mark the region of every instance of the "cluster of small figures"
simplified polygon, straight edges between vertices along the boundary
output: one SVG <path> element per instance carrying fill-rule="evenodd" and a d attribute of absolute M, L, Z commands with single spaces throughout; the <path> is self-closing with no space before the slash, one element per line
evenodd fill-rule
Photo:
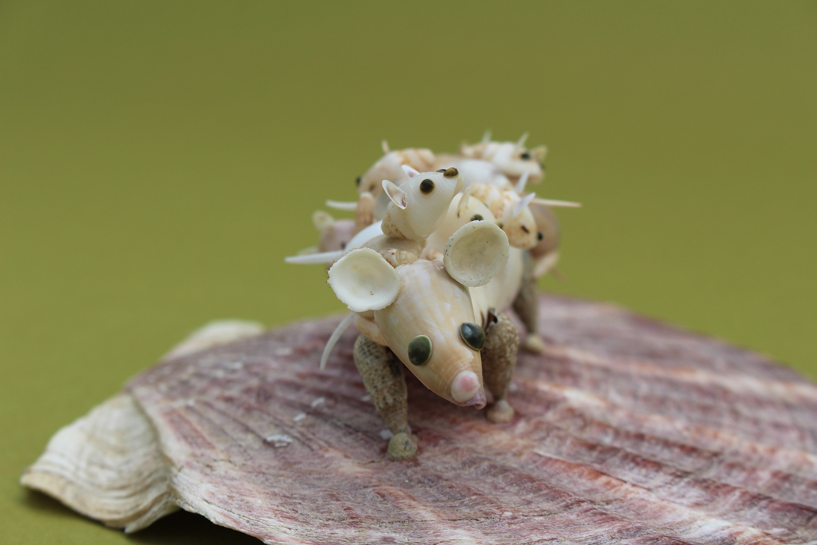
<path fill-rule="evenodd" d="M 418 443 L 409 426 L 404 365 L 432 392 L 457 405 L 485 409 L 490 422 L 508 422 L 515 412 L 506 398 L 520 345 L 517 327 L 505 312 L 512 308 L 527 331 L 521 348 L 537 353 L 545 349 L 537 328 L 536 278 L 553 270 L 558 258 L 559 228 L 551 206 L 577 207 L 578 203 L 541 199 L 525 190 L 544 178 L 545 146 L 527 150 L 524 135 L 518 142 L 495 142 L 488 133 L 475 145 L 463 144 L 458 155 L 439 155 L 427 149 L 390 150 L 384 141 L 384 155 L 357 182 L 359 197 L 355 202 L 326 201 L 328 206 L 354 212 L 356 218 L 336 220 L 320 210 L 312 218 L 321 235 L 320 245 L 285 260 L 290 263 L 327 265 L 329 282 L 337 297 L 351 310 L 331 336 L 321 359 L 321 369 L 344 331 L 354 322 L 360 333 L 354 345 L 354 359 L 370 398 L 391 432 L 388 454 L 393 460 L 414 457 Z"/>

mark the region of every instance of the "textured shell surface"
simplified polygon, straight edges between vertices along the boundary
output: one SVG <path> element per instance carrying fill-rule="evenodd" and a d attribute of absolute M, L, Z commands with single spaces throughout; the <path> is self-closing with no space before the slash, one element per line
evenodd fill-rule
<path fill-rule="evenodd" d="M 438 261 L 419 260 L 415 263 L 397 268 L 400 279 L 400 291 L 393 303 L 384 309 L 375 311 L 375 322 L 387 343 L 394 353 L 425 386 L 444 399 L 459 405 L 471 405 L 471 399 L 456 400 L 452 394 L 452 382 L 460 373 L 470 371 L 476 374 L 482 389 L 482 371 L 480 353 L 468 347 L 460 338 L 459 329 L 462 324 L 475 322 L 468 289 L 453 280 Z M 409 344 L 417 335 L 427 335 L 430 339 L 433 350 L 430 361 L 423 365 L 411 365 L 407 352 Z"/>
<path fill-rule="evenodd" d="M 211 326 L 132 381 L 119 394 L 56 434 L 39 460 L 23 476 L 23 484 L 52 495 L 78 511 L 111 526 L 136 531 L 179 507 L 272 544 L 485 543 L 504 545 L 552 542 L 583 544 L 805 544 L 817 541 L 817 386 L 790 370 L 756 354 L 648 320 L 611 306 L 553 297 L 539 298 L 540 334 L 546 346 L 543 355 L 521 353 L 510 392 L 517 414 L 508 424 L 491 424 L 477 411 L 452 405 L 411 377 L 407 380 L 412 432 L 420 438 L 417 457 L 397 463 L 386 458 L 387 437 L 350 356 L 356 333 L 345 333 L 325 372 L 317 371 L 321 350 L 340 318 L 306 322 L 262 333 L 257 326 Z"/>

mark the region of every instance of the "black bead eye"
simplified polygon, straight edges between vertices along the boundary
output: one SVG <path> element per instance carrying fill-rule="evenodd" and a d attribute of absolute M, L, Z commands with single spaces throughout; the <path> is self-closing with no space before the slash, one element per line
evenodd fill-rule
<path fill-rule="evenodd" d="M 434 187 L 434 183 L 431 179 L 426 179 L 422 181 L 420 185 L 420 189 L 423 194 L 428 194 L 433 191 Z"/>
<path fill-rule="evenodd" d="M 485 218 L 479 214 L 475 214 L 471 219 L 471 221 L 481 221 Z"/>
<path fill-rule="evenodd" d="M 362 176 L 358 176 L 356 179 L 356 186 L 359 186 L 362 180 Z"/>
<path fill-rule="evenodd" d="M 529 160 L 531 157 L 530 153 L 526 151 L 527 152 L 524 152 L 520 155 L 521 159 L 525 160 Z"/>
<path fill-rule="evenodd" d="M 477 351 L 482 350 L 485 342 L 485 334 L 483 329 L 479 325 L 466 322 L 461 325 L 460 330 L 461 335 L 464 341 L 468 346 Z"/>
<path fill-rule="evenodd" d="M 425 364 L 430 360 L 432 353 L 432 344 L 430 338 L 424 335 L 418 335 L 409 343 L 407 351 L 410 362 L 415 365 L 420 366 Z"/>
<path fill-rule="evenodd" d="M 539 241 L 543 240 L 543 235 L 541 231 L 538 231 L 537 234 L 537 238 Z"/>

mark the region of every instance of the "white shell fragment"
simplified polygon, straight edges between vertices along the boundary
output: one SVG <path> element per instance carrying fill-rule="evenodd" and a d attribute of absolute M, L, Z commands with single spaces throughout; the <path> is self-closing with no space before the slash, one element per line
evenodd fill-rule
<path fill-rule="evenodd" d="M 485 285 L 505 266 L 509 255 L 509 245 L 507 236 L 496 224 L 486 221 L 472 221 L 458 229 L 449 239 L 444 252 L 444 263 L 446 270 L 452 278 L 465 286 L 472 287 Z"/>
<path fill-rule="evenodd" d="M 360 248 L 349 252 L 330 268 L 328 282 L 339 299 L 354 312 L 362 312 L 381 309 L 391 304 L 397 296 L 400 285 L 399 276 L 393 267 L 377 252 L 368 248 Z"/>
<path fill-rule="evenodd" d="M 158 519 L 178 509 L 173 497 L 171 486 L 171 471 L 160 449 L 159 442 L 153 427 L 130 394 L 121 393 L 95 408 L 86 416 L 60 430 L 49 442 L 45 452 L 21 479 L 22 485 L 56 495 L 65 504 L 83 514 L 101 521 L 107 525 L 133 532 L 148 526 Z"/>

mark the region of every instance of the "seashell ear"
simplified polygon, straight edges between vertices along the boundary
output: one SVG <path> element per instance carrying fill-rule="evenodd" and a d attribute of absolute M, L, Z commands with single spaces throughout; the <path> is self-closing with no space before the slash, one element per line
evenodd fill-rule
<path fill-rule="evenodd" d="M 446 270 L 451 277 L 464 286 L 473 287 L 485 285 L 505 266 L 509 255 L 509 244 L 507 236 L 495 223 L 486 221 L 472 221 L 461 227 L 449 238 L 445 248 L 443 262 Z"/>
<path fill-rule="evenodd" d="M 531 193 L 520 200 L 514 203 L 511 215 L 511 219 L 514 219 L 520 215 L 531 203 L 536 197 L 535 193 Z"/>
<path fill-rule="evenodd" d="M 382 185 L 385 193 L 396 206 L 401 209 L 405 209 L 407 205 L 406 197 L 406 193 L 395 184 L 387 180 L 383 180 Z"/>
<path fill-rule="evenodd" d="M 318 232 L 322 232 L 333 224 L 335 220 L 330 214 L 322 210 L 318 210 L 313 213 L 312 218 L 313 224 Z"/>
<path fill-rule="evenodd" d="M 367 248 L 359 248 L 349 252 L 332 266 L 328 272 L 329 278 L 328 282 L 338 298 L 353 312 L 363 312 L 383 309 L 392 303 L 397 297 L 400 286 L 399 276 L 395 269 L 377 251 Z"/>
<path fill-rule="evenodd" d="M 486 130 L 483 135 L 481 142 L 483 144 L 487 144 L 491 141 L 492 132 L 490 129 L 486 129 Z"/>
<path fill-rule="evenodd" d="M 390 149 L 387 140 L 383 139 L 381 143 L 381 147 L 384 154 L 388 154 L 390 153 Z"/>
<path fill-rule="evenodd" d="M 538 146 L 530 150 L 531 156 L 535 158 L 540 162 L 544 161 L 547 153 L 547 147 L 543 145 L 542 146 Z"/>
<path fill-rule="evenodd" d="M 518 151 L 524 149 L 524 145 L 528 137 L 528 133 L 526 131 L 520 138 L 516 144 L 516 150 Z"/>
<path fill-rule="evenodd" d="M 403 171 L 406 175 L 408 179 L 410 179 L 420 174 L 420 172 L 408 165 L 402 165 L 401 167 Z"/>

